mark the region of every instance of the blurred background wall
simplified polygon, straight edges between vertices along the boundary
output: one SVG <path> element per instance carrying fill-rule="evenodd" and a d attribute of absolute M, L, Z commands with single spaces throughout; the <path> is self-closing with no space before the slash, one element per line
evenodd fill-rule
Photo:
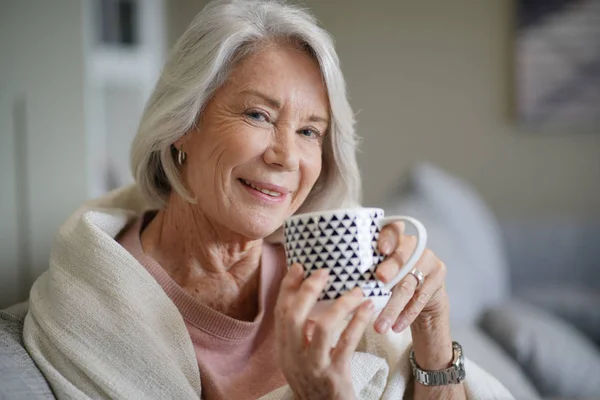
<path fill-rule="evenodd" d="M 322 24 L 334 37 L 358 122 L 357 129 L 364 140 L 359 158 L 364 180 L 364 203 L 375 205 L 390 187 L 398 184 L 399 177 L 414 161 L 429 160 L 463 177 L 475 185 L 496 212 L 502 216 L 523 217 L 542 214 L 600 215 L 600 134 L 578 134 L 568 131 L 545 134 L 520 129 L 512 118 L 514 3 L 510 0 L 454 0 L 450 1 L 430 0 L 372 0 L 305 0 L 304 4 L 314 12 Z M 192 0 L 174 0 L 169 3 L 169 43 L 173 43 L 205 2 Z"/>
<path fill-rule="evenodd" d="M 600 132 L 580 134 L 566 130 L 550 134 L 533 132 L 518 127 L 511 115 L 513 90 L 512 53 L 514 4 L 509 0 L 418 0 L 337 0 L 333 1 L 309 0 L 304 2 L 335 38 L 363 142 L 359 160 L 364 180 L 364 204 L 377 205 L 389 190 L 398 185 L 404 172 L 416 161 L 427 160 L 463 177 L 477 188 L 499 217 L 526 218 L 556 214 L 582 218 L 600 215 Z M 106 180 L 118 184 L 128 182 L 127 150 L 143 105 L 167 48 L 171 46 L 206 1 L 186 0 L 154 0 L 147 35 L 148 47 L 135 57 L 107 52 L 93 45 L 93 0 L 0 0 L 0 155 L 1 181 L 0 204 L 0 305 L 26 296 L 32 280 L 45 270 L 52 237 L 59 225 L 81 202 L 106 190 Z M 111 157 L 115 176 L 107 177 L 102 163 Z"/>
<path fill-rule="evenodd" d="M 0 254 L 0 305 L 25 295 L 25 285 L 48 264 L 49 248 L 53 235 L 66 216 L 88 195 L 87 159 L 85 127 L 84 90 L 84 71 L 85 59 L 81 24 L 82 6 L 80 2 L 71 0 L 41 1 L 23 1 L 1 0 L 0 5 Z"/>

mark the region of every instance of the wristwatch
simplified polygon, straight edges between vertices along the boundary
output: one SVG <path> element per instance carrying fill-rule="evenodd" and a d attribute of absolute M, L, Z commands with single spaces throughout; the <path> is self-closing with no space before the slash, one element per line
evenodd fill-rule
<path fill-rule="evenodd" d="M 410 361 L 415 379 L 419 383 L 428 386 L 437 386 L 453 384 L 459 384 L 466 378 L 466 374 L 464 364 L 464 357 L 461 345 L 455 341 L 452 343 L 453 353 L 453 357 L 452 366 L 446 369 L 435 371 L 431 371 L 423 370 L 417 365 L 414 354 L 414 348 L 410 354 Z"/>

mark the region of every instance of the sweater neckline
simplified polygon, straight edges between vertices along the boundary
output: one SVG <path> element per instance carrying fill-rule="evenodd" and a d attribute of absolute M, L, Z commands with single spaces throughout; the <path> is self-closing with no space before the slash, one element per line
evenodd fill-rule
<path fill-rule="evenodd" d="M 269 282 L 273 281 L 276 265 L 273 247 L 265 242 L 259 267 L 259 306 L 258 313 L 253 321 L 244 321 L 233 318 L 215 310 L 198 301 L 175 281 L 170 276 L 159 263 L 143 251 L 140 236 L 145 226 L 149 223 L 156 213 L 155 211 L 148 211 L 138 218 L 119 241 L 149 272 L 153 276 L 176 306 L 186 322 L 203 331 L 217 338 L 235 341 L 242 340 L 257 333 L 265 314 Z"/>

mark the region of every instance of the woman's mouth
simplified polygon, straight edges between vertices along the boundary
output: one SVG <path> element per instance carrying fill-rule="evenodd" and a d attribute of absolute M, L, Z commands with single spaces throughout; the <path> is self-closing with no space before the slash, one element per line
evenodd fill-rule
<path fill-rule="evenodd" d="M 265 188 L 257 185 L 251 182 L 241 178 L 239 180 L 244 184 L 249 187 L 255 190 L 267 195 L 275 198 L 279 197 L 283 195 L 283 193 Z"/>

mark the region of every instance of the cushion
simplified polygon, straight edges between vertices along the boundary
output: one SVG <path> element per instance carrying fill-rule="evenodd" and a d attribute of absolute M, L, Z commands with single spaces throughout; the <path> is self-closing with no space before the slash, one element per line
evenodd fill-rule
<path fill-rule="evenodd" d="M 481 328 L 500 345 L 521 367 L 535 385 L 542 396 L 551 396 L 593 398 L 600 393 L 600 380 L 596 378 L 600 372 L 600 350 L 582 334 L 564 321 L 532 305 L 519 301 L 513 301 L 503 306 L 489 310 L 482 317 Z"/>
<path fill-rule="evenodd" d="M 485 308 L 502 303 L 508 296 L 509 270 L 505 256 L 500 232 L 495 217 L 476 191 L 466 182 L 431 164 L 423 163 L 417 165 L 411 170 L 407 180 L 383 202 L 387 215 L 406 214 L 419 218 L 428 229 L 429 235 L 428 245 L 448 267 L 448 274 L 446 284 L 451 303 L 451 318 L 454 323 L 474 323 Z"/>
<path fill-rule="evenodd" d="M 525 289 L 518 292 L 519 297 L 557 316 L 566 321 L 583 333 L 597 345 L 600 346 L 600 293 L 589 288 L 578 285 L 570 285 L 562 283 L 551 285 L 547 284 L 542 286 Z"/>
<path fill-rule="evenodd" d="M 27 303 L 22 303 L 4 310 L 0 310 L 0 399 L 4 400 L 19 399 L 55 399 L 49 385 L 29 355 L 24 347 L 22 336 L 23 322 L 28 309 Z"/>
<path fill-rule="evenodd" d="M 527 290 L 533 285 L 540 287 L 558 282 L 562 285 L 585 287 L 600 292 L 600 277 L 598 272 L 600 265 L 600 217 L 588 216 L 546 215 L 548 216 L 523 216 L 516 218 L 503 219 L 501 222 L 507 257 L 511 268 L 512 290 Z"/>
<path fill-rule="evenodd" d="M 534 386 L 523 372 L 518 364 L 497 344 L 481 330 L 474 326 L 452 326 L 452 337 L 462 345 L 465 356 L 469 358 L 497 379 L 507 388 L 508 388 L 515 399 L 519 399 L 536 400 L 541 398 Z"/>

